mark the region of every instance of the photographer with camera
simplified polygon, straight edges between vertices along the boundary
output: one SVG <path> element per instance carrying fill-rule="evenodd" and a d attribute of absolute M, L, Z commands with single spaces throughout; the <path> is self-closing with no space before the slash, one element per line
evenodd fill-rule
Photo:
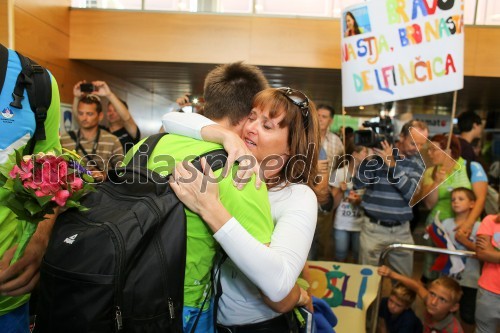
<path fill-rule="evenodd" d="M 427 124 L 413 120 L 404 125 L 399 136 L 399 141 L 395 143 L 394 148 L 389 142 L 391 138 L 387 120 L 377 125 L 371 125 L 372 129 L 382 125 L 378 132 L 384 135 L 373 135 L 376 139 L 371 142 L 364 140 L 364 146 L 374 146 L 375 155 L 373 159 L 365 159 L 361 164 L 354 180 L 354 185 L 356 189 L 366 188 L 361 204 L 365 212 L 360 237 L 360 264 L 378 265 L 380 255 L 384 248 L 393 243 L 399 243 L 414 244 L 409 222 L 413 217 L 410 201 L 417 187 L 419 181 L 424 171 L 423 164 L 416 162 L 419 150 L 424 146 L 427 140 L 428 132 Z M 413 266 L 413 256 L 411 252 L 403 251 L 394 251 L 389 254 L 389 264 L 400 273 L 411 277 Z"/>
<path fill-rule="evenodd" d="M 73 107 L 73 111 L 76 116 L 78 104 L 81 98 L 90 94 L 102 97 L 106 97 L 108 100 L 106 119 L 108 123 L 108 127 L 101 127 L 108 131 L 112 134 L 118 137 L 125 153 L 126 153 L 128 149 L 140 141 L 140 131 L 128 109 L 127 104 L 113 93 L 105 81 L 93 81 L 92 83 L 88 83 L 84 80 L 77 83 L 74 87 L 73 92 L 74 96 Z"/>

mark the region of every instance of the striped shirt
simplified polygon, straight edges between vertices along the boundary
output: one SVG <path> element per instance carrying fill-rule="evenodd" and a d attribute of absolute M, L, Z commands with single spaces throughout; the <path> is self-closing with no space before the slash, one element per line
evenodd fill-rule
<path fill-rule="evenodd" d="M 409 203 L 416 190 L 419 181 L 424 171 L 420 165 L 411 159 L 405 158 L 402 160 L 397 160 L 396 166 L 388 169 L 386 163 L 381 167 L 383 161 L 379 156 L 370 160 L 365 159 L 361 164 L 355 178 L 353 178 L 355 189 L 366 188 L 366 192 L 363 196 L 361 205 L 364 209 L 366 214 L 375 219 L 387 222 L 404 222 L 413 219 L 413 213 Z"/>
<path fill-rule="evenodd" d="M 107 131 L 100 128 L 100 135 L 94 153 L 95 136 L 89 140 L 80 136 L 80 144 L 89 155 L 91 155 L 93 162 L 88 158 L 80 148 L 76 152 L 84 158 L 81 164 L 91 171 L 98 171 L 96 170 L 105 171 L 115 168 L 116 164 L 124 159 L 123 148 L 118 138 Z M 69 150 L 76 150 L 76 143 L 67 133 L 61 137 L 61 146 Z"/>

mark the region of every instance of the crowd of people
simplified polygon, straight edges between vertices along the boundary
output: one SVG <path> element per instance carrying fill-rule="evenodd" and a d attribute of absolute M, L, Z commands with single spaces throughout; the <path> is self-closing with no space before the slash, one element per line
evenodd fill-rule
<path fill-rule="evenodd" d="M 471 143 L 482 135 L 481 120 L 473 111 L 465 112 L 458 117 L 459 136 L 440 134 L 430 137 L 426 123 L 414 120 L 405 123 L 394 142 L 388 138 L 368 147 L 355 142 L 352 131 L 345 129 L 340 136 L 330 131 L 335 111 L 330 105 L 315 105 L 303 92 L 292 88 L 271 88 L 259 68 L 239 62 L 218 66 L 207 75 L 204 87 L 204 105 L 201 114 L 172 112 L 162 118 L 165 134 L 149 158 L 148 169 L 164 169 L 164 175 L 172 173 L 171 187 L 187 208 L 187 248 L 184 285 L 183 332 L 297 332 L 298 326 L 293 309 L 300 306 L 314 311 L 322 300 L 312 298 L 309 289 L 297 283 L 299 276 L 307 277 L 307 260 L 324 259 L 378 266 L 381 252 L 392 243 L 414 244 L 411 223 L 416 208 L 429 211 L 425 224 L 430 225 L 438 218 L 456 248 L 477 251 L 477 258 L 467 258 L 463 272 L 449 277 L 432 269 L 435 258 L 427 256 L 422 281 L 413 280 L 413 253 L 406 251 L 390 252 L 387 265 L 379 268 L 379 274 L 398 282 L 380 304 L 380 332 L 462 332 L 462 325 L 470 332 L 493 332 L 500 323 L 500 263 L 500 221 L 498 215 L 488 215 L 480 224 L 487 198 L 488 178 Z M 125 102 L 118 98 L 105 81 L 93 81 L 89 92 L 85 80 L 74 85 L 73 109 L 80 130 L 68 132 L 57 140 L 57 128 L 47 128 L 50 140 L 37 146 L 37 151 L 47 151 L 60 145 L 83 156 L 85 164 L 97 181 L 104 182 L 108 171 L 131 159 L 140 142 L 141 133 Z M 11 226 L 7 242 L 2 242 L 0 268 L 0 327 L 7 332 L 28 332 L 28 296 L 38 281 L 38 268 L 49 238 L 54 216 L 41 223 L 23 258 L 10 266 L 15 240 L 15 216 L 3 206 L 0 211 L 0 226 Z M 202 173 L 181 162 L 189 156 L 202 154 L 222 146 L 228 153 L 227 169 L 213 172 L 206 165 Z M 213 262 L 223 251 L 228 257 L 220 267 L 221 296 L 216 299 L 211 291 Z M 425 318 L 418 319 L 410 308 L 417 294 L 425 302 Z M 167 153 L 179 164 L 173 165 L 156 157 Z M 104 115 L 102 98 L 107 100 L 107 110 Z M 426 169 L 422 156 L 432 165 Z M 57 108 L 60 101 L 53 101 L 53 108 Z M 101 126 L 104 117 L 108 126 Z M 182 105 L 188 100 L 181 96 Z"/>

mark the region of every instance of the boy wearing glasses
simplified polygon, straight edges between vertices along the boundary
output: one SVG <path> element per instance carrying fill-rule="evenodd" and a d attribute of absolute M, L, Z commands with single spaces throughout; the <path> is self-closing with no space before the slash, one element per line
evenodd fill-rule
<path fill-rule="evenodd" d="M 426 312 L 425 310 L 423 321 L 424 328 L 423 333 L 463 333 L 463 329 L 454 314 L 459 308 L 459 302 L 462 295 L 462 291 L 460 286 L 457 281 L 449 277 L 445 276 L 440 277 L 430 283 L 427 290 L 420 282 L 392 271 L 388 266 L 381 266 L 378 270 L 378 274 L 384 277 L 388 277 L 397 281 L 403 284 L 417 293 L 420 298 L 424 301 Z"/>

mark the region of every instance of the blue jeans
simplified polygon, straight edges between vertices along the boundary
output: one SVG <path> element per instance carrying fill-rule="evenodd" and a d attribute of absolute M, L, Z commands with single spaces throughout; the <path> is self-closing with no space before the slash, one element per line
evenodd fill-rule
<path fill-rule="evenodd" d="M 194 332 L 199 333 L 214 333 L 213 312 L 213 300 L 210 304 L 209 309 L 201 312 L 196 328 Z M 192 307 L 184 306 L 183 309 L 183 332 L 190 333 L 195 321 L 199 313 L 200 309 Z"/>
<path fill-rule="evenodd" d="M 0 331 L 3 333 L 29 333 L 29 308 L 28 302 L 6 314 L 0 316 Z"/>
<path fill-rule="evenodd" d="M 335 247 L 335 261 L 346 261 L 349 251 L 349 247 L 351 247 L 353 257 L 357 263 L 359 259 L 360 231 L 350 231 L 346 230 L 334 229 Z"/>

